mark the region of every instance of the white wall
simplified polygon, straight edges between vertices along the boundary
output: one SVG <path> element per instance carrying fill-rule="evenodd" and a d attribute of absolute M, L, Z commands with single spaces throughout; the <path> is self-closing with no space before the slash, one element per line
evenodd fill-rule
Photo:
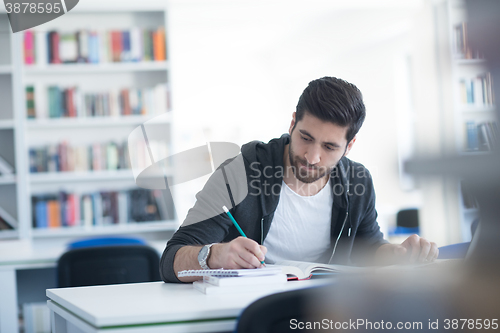
<path fill-rule="evenodd" d="M 420 1 L 328 1 L 196 1 L 174 0 L 169 2 L 169 53 L 172 71 L 173 108 L 178 140 L 177 150 L 200 145 L 207 141 L 229 141 L 242 144 L 252 140 L 267 141 L 286 132 L 299 96 L 310 80 L 325 76 L 336 76 L 356 84 L 363 93 L 367 109 L 367 120 L 349 157 L 364 164 L 372 171 L 377 193 L 377 203 L 382 221 L 390 221 L 398 208 L 419 205 L 420 199 L 418 191 L 401 191 L 398 174 L 398 134 L 397 125 L 405 111 L 397 97 L 409 79 L 401 65 L 412 50 L 411 33 L 414 14 L 420 10 Z"/>

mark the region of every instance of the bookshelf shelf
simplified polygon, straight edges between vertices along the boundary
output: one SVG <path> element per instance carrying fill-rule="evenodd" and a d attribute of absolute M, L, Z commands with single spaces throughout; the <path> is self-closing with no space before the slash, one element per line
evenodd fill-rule
<path fill-rule="evenodd" d="M 470 65 L 485 64 L 487 60 L 483 59 L 461 59 L 459 58 L 455 60 L 455 64 L 460 65 Z"/>
<path fill-rule="evenodd" d="M 179 227 L 178 222 L 174 220 L 168 221 L 135 222 L 133 222 L 121 225 L 109 225 L 86 227 L 80 226 L 40 229 L 33 229 L 33 237 L 38 238 L 64 237 L 73 236 L 87 236 L 96 235 L 119 234 L 125 234 L 141 232 L 155 232 L 168 230 L 173 231 Z"/>
<path fill-rule="evenodd" d="M 0 175 L 0 185 L 16 184 L 16 176 L 14 175 Z"/>
<path fill-rule="evenodd" d="M 10 119 L 8 120 L 0 120 L 0 129 L 13 129 L 14 127 L 14 120 L 10 120 Z"/>
<path fill-rule="evenodd" d="M 466 156 L 479 155 L 477 156 L 488 155 L 492 153 L 489 151 L 461 151 L 459 154 L 459 155 Z"/>
<path fill-rule="evenodd" d="M 12 66 L 8 65 L 0 65 L 0 74 L 11 74 L 12 72 Z"/>
<path fill-rule="evenodd" d="M 79 128 L 112 127 L 128 126 L 139 125 L 147 121 L 154 119 L 157 116 L 145 115 L 129 115 L 131 116 L 111 117 L 99 117 L 77 118 L 62 118 L 27 120 L 27 129 L 49 129 L 60 128 L 64 129 L 69 128 Z M 158 121 L 154 121 L 156 123 L 168 124 L 172 120 L 168 117 L 163 117 Z"/>
<path fill-rule="evenodd" d="M 111 171 L 105 171 L 83 172 L 61 172 L 39 173 L 30 173 L 30 182 L 36 184 L 52 183 L 81 182 L 95 181 L 110 180 L 127 180 L 134 181 L 132 170 L 113 170 Z"/>
<path fill-rule="evenodd" d="M 463 113 L 493 113 L 495 110 L 495 106 L 465 106 L 465 105 L 460 107 L 459 111 Z"/>
<path fill-rule="evenodd" d="M 0 239 L 9 239 L 18 238 L 19 233 L 18 232 L 17 230 L 2 230 L 0 233 Z"/>
<path fill-rule="evenodd" d="M 86 63 L 78 64 L 65 64 L 55 65 L 35 66 L 37 65 L 26 66 L 24 69 L 25 74 L 30 75 L 44 75 L 67 74 L 98 74 L 109 73 L 132 72 L 166 71 L 168 70 L 169 66 L 168 61 L 152 61 L 150 62 L 139 62 L 117 63 L 90 64 Z"/>
<path fill-rule="evenodd" d="M 119 180 L 128 181 L 134 181 L 133 170 L 111 170 L 109 171 L 101 171 L 79 172 L 60 172 L 38 173 L 30 173 L 30 182 L 33 184 L 43 184 L 66 183 L 89 182 L 104 181 L 114 181 Z M 172 172 L 167 172 L 168 177 Z"/>

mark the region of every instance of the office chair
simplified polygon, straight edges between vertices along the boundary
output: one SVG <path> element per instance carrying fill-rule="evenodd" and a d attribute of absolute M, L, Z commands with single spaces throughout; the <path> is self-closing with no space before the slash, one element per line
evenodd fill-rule
<path fill-rule="evenodd" d="M 105 237 L 93 237 L 81 239 L 76 240 L 68 244 L 68 249 L 73 249 L 87 247 L 103 246 L 114 245 L 148 245 L 143 239 L 134 237 L 112 236 L 107 236 Z"/>
<path fill-rule="evenodd" d="M 411 208 L 409 209 L 405 209 L 398 211 L 396 218 L 396 228 L 394 232 L 396 234 L 410 234 L 419 233 L 419 213 L 418 209 Z"/>
<path fill-rule="evenodd" d="M 308 300 L 311 296 L 312 290 L 318 290 L 318 288 L 308 288 L 304 289 L 296 290 L 270 295 L 257 300 L 251 304 L 244 310 L 239 319 L 236 329 L 236 333 L 271 333 L 290 332 L 290 319 L 296 319 L 299 321 L 305 321 L 308 305 Z"/>
<path fill-rule="evenodd" d="M 114 284 L 147 282 L 160 281 L 159 268 L 159 256 L 156 250 L 149 246 L 143 245 L 115 245 L 111 246 L 98 246 L 72 249 L 63 254 L 59 259 L 57 267 L 58 287 L 71 287 Z"/>

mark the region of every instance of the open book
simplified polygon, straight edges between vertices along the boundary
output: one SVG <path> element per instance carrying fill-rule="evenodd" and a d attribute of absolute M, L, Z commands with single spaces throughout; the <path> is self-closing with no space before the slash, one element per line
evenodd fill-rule
<path fill-rule="evenodd" d="M 262 268 L 250 269 L 220 269 L 198 270 L 186 270 L 178 273 L 178 277 L 191 276 L 198 276 L 202 277 L 207 276 L 223 277 L 254 276 L 261 276 L 279 274 L 281 273 L 296 277 L 300 280 L 309 278 L 314 273 L 327 273 L 350 272 L 361 270 L 363 268 L 341 265 L 333 265 L 317 263 L 294 261 L 282 261 L 273 265 L 269 264 Z"/>
<path fill-rule="evenodd" d="M 282 261 L 272 265 L 266 265 L 266 268 L 270 269 L 281 268 L 282 273 L 286 274 L 290 276 L 296 277 L 300 280 L 309 278 L 311 274 L 318 273 L 330 273 L 349 272 L 353 272 L 358 271 L 363 269 L 359 267 L 348 266 L 342 265 L 333 265 L 317 263 L 294 261 Z"/>

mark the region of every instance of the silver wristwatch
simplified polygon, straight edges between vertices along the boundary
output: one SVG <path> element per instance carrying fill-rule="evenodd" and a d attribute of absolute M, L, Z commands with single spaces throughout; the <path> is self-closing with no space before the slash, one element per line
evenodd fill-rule
<path fill-rule="evenodd" d="M 198 261 L 202 269 L 210 269 L 210 267 L 208 265 L 208 259 L 210 255 L 210 250 L 211 246 L 215 244 L 215 243 L 207 245 L 206 245 L 202 247 L 198 254 Z"/>

